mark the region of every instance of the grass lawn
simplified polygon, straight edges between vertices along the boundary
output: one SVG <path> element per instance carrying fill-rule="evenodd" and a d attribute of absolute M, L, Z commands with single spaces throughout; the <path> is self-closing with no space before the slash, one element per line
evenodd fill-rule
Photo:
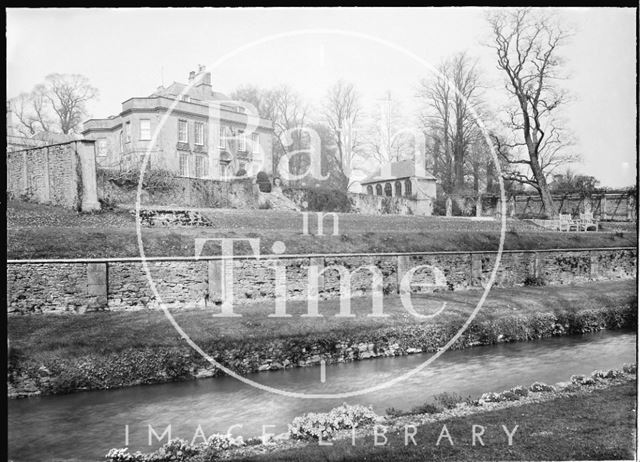
<path fill-rule="evenodd" d="M 213 225 L 209 227 L 191 228 L 143 228 L 142 235 L 146 254 L 150 256 L 193 256 L 195 238 L 218 237 L 261 238 L 261 253 L 268 254 L 274 241 L 283 241 L 286 245 L 286 253 L 360 253 L 471 250 L 498 250 L 500 222 L 449 217 L 424 217 L 412 216 L 339 214 L 339 236 L 326 235 L 332 232 L 331 218 L 326 218 L 324 236 L 302 235 L 302 217 L 301 213 L 266 210 L 211 210 L 202 213 Z M 134 217 L 126 209 L 92 214 L 80 214 L 64 208 L 12 201 L 7 204 L 7 259 L 139 256 Z M 613 225 L 605 225 L 606 232 L 566 233 L 547 231 L 526 221 L 508 220 L 504 249 L 528 249 L 635 246 L 637 242 L 637 229 L 626 226 L 622 232 Z M 311 213 L 309 228 L 313 234 L 316 230 L 316 217 Z"/>
<path fill-rule="evenodd" d="M 236 307 L 234 311 L 243 315 L 239 318 L 213 318 L 213 309 L 174 310 L 175 319 L 197 344 L 206 345 L 219 340 L 249 344 L 260 344 L 262 340 L 305 336 L 316 334 L 332 333 L 334 337 L 351 338 L 360 332 L 387 327 L 413 326 L 420 323 L 450 325 L 462 325 L 479 300 L 482 291 L 472 291 L 437 293 L 432 295 L 412 297 L 414 308 L 422 314 L 434 313 L 446 300 L 447 306 L 442 314 L 431 320 L 417 320 L 404 309 L 398 297 L 384 298 L 384 312 L 391 315 L 387 318 L 370 318 L 366 316 L 371 310 L 371 297 L 352 299 L 352 312 L 357 316 L 353 318 L 336 318 L 339 308 L 339 300 L 320 301 L 320 311 L 324 318 L 303 318 L 299 316 L 307 310 L 306 302 L 289 302 L 286 307 L 292 318 L 267 318 L 274 310 L 274 302 L 249 304 Z M 180 346 L 185 344 L 161 311 L 144 310 L 131 312 L 108 312 L 53 316 L 29 315 L 7 317 L 8 333 L 12 349 L 27 357 L 54 355 L 61 357 L 73 357 L 95 352 L 108 353 L 131 349 Z M 637 303 L 635 281 L 608 281 L 581 285 L 493 289 L 477 317 L 478 321 L 499 319 L 514 315 L 525 316 L 535 313 L 574 312 L 596 308 L 627 306 Z"/>
<path fill-rule="evenodd" d="M 361 460 L 385 462 L 393 460 L 438 461 L 489 460 L 635 460 L 636 386 L 635 381 L 583 394 L 560 397 L 549 401 L 498 410 L 416 426 L 415 446 L 410 442 L 405 446 L 405 431 L 389 432 L 387 445 L 374 447 L 374 436 L 358 438 L 353 446 L 351 439 L 334 441 L 332 446 L 319 446 L 316 442 L 304 447 L 237 460 L 268 461 L 308 461 L 313 460 L 342 461 Z M 485 426 L 485 432 L 482 438 L 484 445 L 472 445 L 472 428 L 473 424 Z M 436 447 L 444 423 L 447 427 L 454 446 L 444 437 Z M 518 425 L 510 447 L 502 424 L 510 431 Z"/>

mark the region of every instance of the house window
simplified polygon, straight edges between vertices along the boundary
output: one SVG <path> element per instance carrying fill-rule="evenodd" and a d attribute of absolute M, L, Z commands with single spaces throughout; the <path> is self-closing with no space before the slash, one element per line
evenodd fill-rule
<path fill-rule="evenodd" d="M 100 157 L 104 157 L 107 156 L 107 139 L 105 138 L 101 138 L 97 140 L 96 146 L 97 150 L 97 154 L 96 155 Z"/>
<path fill-rule="evenodd" d="M 141 119 L 140 122 L 140 134 L 139 139 L 144 141 L 146 140 L 150 140 L 151 138 L 151 121 L 148 119 Z"/>
<path fill-rule="evenodd" d="M 195 156 L 195 178 L 204 178 L 208 176 L 208 159 L 203 156 Z"/>
<path fill-rule="evenodd" d="M 412 187 L 411 182 L 408 178 L 406 181 L 405 179 L 405 196 L 411 196 L 412 192 Z"/>
<path fill-rule="evenodd" d="M 367 194 L 372 195 L 373 195 L 373 189 L 372 185 L 368 185 L 367 188 Z"/>
<path fill-rule="evenodd" d="M 259 135 L 258 133 L 253 133 L 252 136 L 252 151 L 255 155 L 256 154 L 260 152 Z"/>
<path fill-rule="evenodd" d="M 395 195 L 398 196 L 402 196 L 402 185 L 400 181 L 396 181 L 395 184 Z"/>
<path fill-rule="evenodd" d="M 386 196 L 392 197 L 392 188 L 391 183 L 385 183 L 384 191 Z"/>
<path fill-rule="evenodd" d="M 187 121 L 185 120 L 179 120 L 178 123 L 178 142 L 185 143 L 189 142 L 188 141 L 188 128 Z"/>
<path fill-rule="evenodd" d="M 220 126 L 219 133 L 219 148 L 222 149 L 226 149 L 226 141 L 227 131 L 225 126 Z"/>
<path fill-rule="evenodd" d="M 376 195 L 382 195 L 382 186 L 380 184 L 376 184 Z"/>
<path fill-rule="evenodd" d="M 125 143 L 129 143 L 131 140 L 131 122 L 129 121 L 125 123 L 124 128 L 124 139 Z"/>
<path fill-rule="evenodd" d="M 119 134 L 120 148 L 120 152 L 123 153 L 124 153 L 125 149 L 124 148 L 124 137 L 122 129 Z"/>
<path fill-rule="evenodd" d="M 247 150 L 246 146 L 247 142 L 246 134 L 244 132 L 240 132 L 239 139 L 239 146 L 238 150 L 241 152 L 246 152 Z"/>
<path fill-rule="evenodd" d="M 187 95 L 183 95 L 182 97 L 182 101 L 187 102 L 191 102 L 191 100 L 189 96 Z"/>
<path fill-rule="evenodd" d="M 196 122 L 194 127 L 195 135 L 195 144 L 198 145 L 203 146 L 204 144 L 204 124 L 201 122 Z"/>
<path fill-rule="evenodd" d="M 183 153 L 179 154 L 179 168 L 180 176 L 186 177 L 189 176 L 189 156 L 186 154 L 181 154 Z"/>

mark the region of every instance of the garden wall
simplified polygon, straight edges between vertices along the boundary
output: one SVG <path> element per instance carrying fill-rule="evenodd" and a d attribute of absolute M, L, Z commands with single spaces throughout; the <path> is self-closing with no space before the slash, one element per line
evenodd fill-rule
<path fill-rule="evenodd" d="M 418 200 L 405 197 L 392 197 L 363 194 L 349 193 L 348 195 L 352 203 L 353 211 L 358 213 L 375 215 L 390 214 L 431 216 L 433 211 L 432 206 L 432 201 L 427 199 Z"/>
<path fill-rule="evenodd" d="M 334 210 L 337 211 L 373 215 L 397 214 L 398 215 L 419 215 L 428 216 L 432 215 L 432 201 L 428 199 L 419 200 L 407 197 L 394 196 L 392 197 L 353 193 L 344 193 L 340 192 L 340 194 L 345 194 L 349 201 L 348 210 Z M 290 199 L 302 210 L 308 210 L 304 202 L 308 202 L 307 197 L 309 190 L 296 188 L 288 188 L 284 190 L 284 194 Z"/>
<path fill-rule="evenodd" d="M 95 161 L 94 142 L 86 140 L 77 140 L 65 143 L 30 148 L 18 151 L 7 152 L 6 161 L 7 193 L 14 198 L 74 208 L 78 210 L 87 211 L 100 209 L 97 194 L 95 168 Z"/>
<path fill-rule="evenodd" d="M 558 213 L 569 214 L 575 217 L 588 210 L 592 212 L 594 217 L 600 220 L 623 221 L 635 221 L 637 217 L 637 208 L 635 196 L 628 192 L 596 193 L 586 197 L 575 194 L 556 194 L 552 195 Z M 515 195 L 507 199 L 507 216 L 526 217 L 538 217 L 543 215 L 543 205 L 538 195 Z M 464 215 L 475 215 L 476 198 L 468 196 L 451 196 L 456 205 L 455 210 Z M 482 216 L 493 216 L 499 214 L 499 196 L 482 196 Z"/>
<path fill-rule="evenodd" d="M 332 256 L 267 259 L 237 258 L 232 262 L 234 303 L 245 303 L 258 300 L 273 300 L 276 289 L 274 264 L 282 266 L 285 272 L 287 300 L 308 300 L 308 267 L 315 264 L 321 269 L 340 264 L 352 273 L 350 284 L 352 296 L 364 296 L 373 292 L 371 271 L 359 267 L 371 265 L 380 271 L 383 294 L 397 293 L 402 279 L 409 270 L 419 265 L 430 265 L 441 270 L 444 279 L 437 277 L 432 269 L 421 269 L 413 275 L 412 293 L 424 293 L 436 290 L 461 290 L 483 286 L 489 279 L 497 255 L 491 252 L 440 253 Z M 158 307 L 158 302 L 151 290 L 142 264 L 137 258 L 87 261 L 9 261 L 7 269 L 7 305 L 9 314 L 82 312 L 96 310 L 125 310 Z M 495 282 L 495 287 L 510 287 L 526 284 L 547 284 L 554 285 L 593 280 L 631 279 L 636 277 L 637 249 L 631 248 L 529 251 L 508 251 L 503 253 Z M 149 270 L 162 300 L 169 307 L 214 307 L 223 298 L 222 274 L 230 278 L 230 274 L 217 257 L 203 257 L 198 260 L 186 258 L 182 260 L 153 260 L 148 263 Z M 322 274 L 319 285 L 320 299 L 340 297 L 340 280 L 338 270 L 331 268 Z"/>
<path fill-rule="evenodd" d="M 249 179 L 225 181 L 192 178 L 172 177 L 166 177 L 164 187 L 153 190 L 143 189 L 141 196 L 141 205 L 169 207 L 214 208 L 258 208 L 259 188 Z M 98 177 L 98 195 L 101 199 L 119 206 L 135 206 L 137 197 L 137 180 L 126 186 L 117 186 L 108 172 L 100 171 Z"/>

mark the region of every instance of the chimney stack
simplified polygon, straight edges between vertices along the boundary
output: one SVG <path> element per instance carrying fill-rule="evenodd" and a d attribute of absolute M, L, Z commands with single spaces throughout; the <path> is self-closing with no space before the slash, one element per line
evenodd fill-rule
<path fill-rule="evenodd" d="M 209 72 L 205 72 L 202 76 L 198 84 L 198 86 L 204 85 L 211 86 L 211 73 Z"/>
<path fill-rule="evenodd" d="M 194 79 L 196 75 L 196 72 L 195 71 L 191 71 L 189 74 L 189 82 L 192 82 Z"/>
<path fill-rule="evenodd" d="M 206 95 L 206 90 L 210 93 L 212 92 L 211 77 L 211 73 L 204 70 L 204 66 L 201 66 L 201 72 L 197 75 L 198 81 L 195 88 L 204 88 Z"/>

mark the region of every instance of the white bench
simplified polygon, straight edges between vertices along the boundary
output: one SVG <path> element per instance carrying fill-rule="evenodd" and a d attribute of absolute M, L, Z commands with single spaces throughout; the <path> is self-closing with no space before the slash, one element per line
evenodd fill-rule
<path fill-rule="evenodd" d="M 578 220 L 573 220 L 570 214 L 559 214 L 558 225 L 558 231 L 578 231 L 580 226 Z"/>
<path fill-rule="evenodd" d="M 597 220 L 593 218 L 593 213 L 589 212 L 590 213 L 584 213 L 580 214 L 579 227 L 580 231 L 587 231 L 592 227 L 594 231 L 598 231 L 598 227 L 599 225 Z"/>

